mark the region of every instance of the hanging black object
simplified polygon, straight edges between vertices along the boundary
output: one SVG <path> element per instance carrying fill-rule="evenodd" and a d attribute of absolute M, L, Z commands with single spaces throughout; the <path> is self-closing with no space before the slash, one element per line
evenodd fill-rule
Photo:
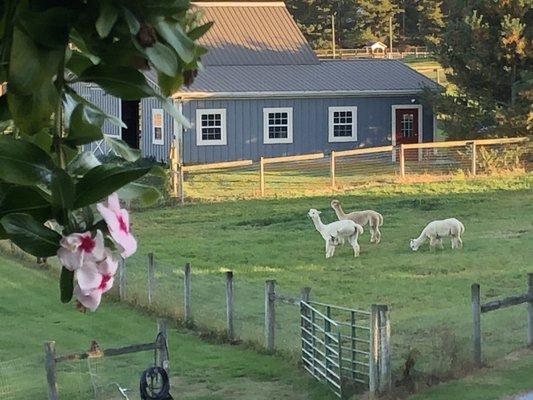
<path fill-rule="evenodd" d="M 143 371 L 140 382 L 140 394 L 142 400 L 173 400 L 173 399 L 169 392 L 170 386 L 169 378 L 167 373 L 162 367 L 151 367 Z"/>

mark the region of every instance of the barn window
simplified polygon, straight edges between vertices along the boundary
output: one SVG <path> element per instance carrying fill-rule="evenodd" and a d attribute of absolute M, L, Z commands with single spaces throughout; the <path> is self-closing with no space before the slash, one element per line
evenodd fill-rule
<path fill-rule="evenodd" d="M 329 107 L 329 142 L 348 142 L 357 141 L 357 107 Z"/>
<path fill-rule="evenodd" d="M 196 113 L 196 123 L 197 145 L 227 145 L 226 130 L 226 109 L 198 109 Z"/>
<path fill-rule="evenodd" d="M 264 143 L 266 144 L 293 143 L 293 137 L 292 116 L 293 118 L 292 108 L 263 108 L 263 115 Z"/>

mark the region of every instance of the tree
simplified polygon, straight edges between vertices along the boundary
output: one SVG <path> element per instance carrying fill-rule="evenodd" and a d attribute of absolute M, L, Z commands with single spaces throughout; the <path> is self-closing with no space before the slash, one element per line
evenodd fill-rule
<path fill-rule="evenodd" d="M 416 36 L 421 43 L 432 46 L 437 44 L 440 36 L 440 33 L 444 24 L 442 8 L 442 0 L 419 0 L 416 8 L 418 15 L 417 26 L 418 30 Z"/>
<path fill-rule="evenodd" d="M 533 110 L 531 101 L 533 88 L 532 57 L 532 30 L 527 24 L 533 17 L 530 1 L 518 0 L 508 0 L 499 2 L 473 1 L 458 14 L 446 22 L 440 42 L 437 47 L 437 57 L 442 66 L 453 71 L 448 74 L 448 79 L 455 87 L 455 93 L 442 94 L 433 99 L 437 110 L 444 116 L 445 128 L 449 136 L 465 138 L 496 136 L 527 135 L 532 130 Z"/>
<path fill-rule="evenodd" d="M 7 82 L 7 89 L 0 98 L 0 239 L 9 239 L 27 252 L 37 257 L 58 256 L 63 266 L 60 281 L 62 302 L 70 301 L 74 293 L 85 308 L 97 308 L 102 293 L 109 289 L 119 253 L 125 258 L 135 251 L 136 243 L 129 231 L 127 210 L 121 209 L 116 193 L 125 198 L 140 196 L 144 199 L 157 199 L 158 193 L 155 189 L 133 182 L 154 170 L 153 163 L 140 158 L 139 152 L 131 149 L 122 141 L 106 137 L 101 129 L 105 120 L 123 126 L 122 122 L 81 97 L 74 89 L 78 83 L 95 83 L 112 95 L 129 100 L 152 96 L 159 98 L 166 110 L 178 119 L 184 120 L 167 97 L 183 84 L 191 82 L 205 49 L 194 43 L 211 25 L 196 26 L 197 16 L 189 11 L 189 2 L 180 0 L 26 0 L 8 0 L 0 2 L 0 83 Z M 104 164 L 91 154 L 81 152 L 81 146 L 96 140 L 107 140 L 117 154 Z M 148 84 L 141 70 L 151 68 L 157 73 L 161 94 Z"/>
<path fill-rule="evenodd" d="M 399 25 L 396 16 L 401 10 L 397 1 L 395 0 L 385 0 L 381 1 L 373 0 L 359 0 L 359 6 L 360 10 L 359 29 L 361 33 L 361 38 L 363 42 L 369 40 L 378 40 L 386 42 L 390 35 L 389 30 L 389 21 L 392 16 L 393 20 L 393 32 L 398 32 Z"/>

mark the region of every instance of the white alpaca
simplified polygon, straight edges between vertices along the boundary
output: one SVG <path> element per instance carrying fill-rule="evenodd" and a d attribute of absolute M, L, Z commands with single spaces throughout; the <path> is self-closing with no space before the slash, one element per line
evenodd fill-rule
<path fill-rule="evenodd" d="M 327 225 L 323 224 L 319 216 L 321 212 L 315 209 L 310 209 L 308 215 L 313 221 L 315 228 L 321 235 L 325 241 L 326 254 L 326 258 L 332 257 L 335 251 L 336 246 L 343 244 L 346 238 L 347 239 L 354 251 L 354 257 L 358 256 L 360 252 L 360 247 L 358 243 L 358 235 L 363 233 L 363 229 L 362 226 L 350 220 L 336 221 Z"/>
<path fill-rule="evenodd" d="M 381 214 L 373 210 L 356 211 L 346 214 L 343 210 L 339 201 L 335 199 L 331 201 L 331 206 L 335 212 L 339 220 L 351 220 L 360 225 L 364 227 L 367 223 L 370 229 L 371 235 L 370 243 L 380 243 L 381 237 L 381 233 L 379 228 L 383 223 L 383 218 Z"/>
<path fill-rule="evenodd" d="M 461 234 L 465 232 L 465 227 L 460 221 L 455 218 L 450 218 L 443 220 L 436 220 L 429 223 L 423 230 L 419 237 L 410 241 L 410 247 L 413 251 L 417 251 L 427 238 L 429 241 L 430 249 L 433 250 L 438 243 L 440 248 L 443 248 L 442 238 L 451 236 L 452 249 L 460 248 L 462 245 Z"/>

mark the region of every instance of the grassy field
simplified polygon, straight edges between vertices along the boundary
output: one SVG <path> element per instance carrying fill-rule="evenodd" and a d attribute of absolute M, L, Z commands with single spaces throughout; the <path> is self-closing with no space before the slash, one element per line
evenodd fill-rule
<path fill-rule="evenodd" d="M 133 219 L 140 242 L 139 252 L 127 265 L 131 301 L 146 303 L 146 253 L 152 251 L 156 254 L 157 285 L 156 306 L 178 317 L 181 313 L 182 265 L 190 261 L 193 266 L 193 314 L 198 324 L 221 330 L 224 326 L 224 288 L 223 271 L 230 269 L 235 272 L 237 333 L 244 339 L 262 342 L 263 290 L 265 278 L 277 279 L 279 292 L 297 294 L 302 286 L 310 286 L 315 299 L 349 307 L 366 308 L 372 303 L 385 303 L 392 307 L 392 332 L 395 366 L 399 367 L 410 349 L 421 352 L 417 368 L 430 373 L 460 368 L 469 357 L 470 316 L 469 289 L 473 281 L 481 284 L 483 299 L 512 294 L 524 289 L 526 272 L 531 272 L 533 251 L 533 192 L 530 187 L 533 177 L 524 176 L 405 185 L 390 185 L 360 189 L 338 196 L 346 210 L 372 208 L 384 213 L 383 244 L 371 246 L 367 232 L 360 239 L 362 250 L 361 257 L 354 260 L 348 248 L 343 248 L 330 260 L 324 260 L 323 241 L 305 214 L 310 207 L 321 209 L 324 221 L 334 221 L 334 214 L 329 208 L 330 196 L 293 199 L 272 199 L 200 204 L 136 212 Z M 483 316 L 484 353 L 489 362 L 523 345 L 525 341 L 525 315 L 521 306 Z M 431 253 L 425 248 L 415 254 L 408 249 L 409 238 L 416 236 L 429 220 L 452 216 L 461 219 L 466 226 L 464 250 L 452 251 L 448 249 Z M 298 308 L 283 305 L 278 308 L 277 346 L 283 350 L 298 350 Z"/>
<path fill-rule="evenodd" d="M 116 303 L 107 302 L 95 313 L 81 314 L 71 305 L 61 305 L 58 297 L 57 280 L 49 271 L 25 268 L 20 261 L 0 254 L 0 311 L 2 327 L 0 334 L 0 400 L 42 400 L 46 398 L 46 385 L 43 360 L 43 341 L 56 340 L 58 354 L 88 350 L 90 340 L 96 339 L 102 349 L 155 340 L 156 324 L 153 318 Z M 279 357 L 262 355 L 239 346 L 210 344 L 187 332 L 170 329 L 169 344 L 173 397 L 188 400 L 223 400 L 312 399 L 319 400 L 333 398 L 325 388 L 306 377 Z M 111 383 L 116 382 L 130 390 L 130 399 L 138 399 L 138 375 L 153 362 L 153 352 L 146 352 L 106 359 L 58 364 L 58 382 L 60 399 L 77 400 L 93 399 L 90 373 L 95 374 L 94 383 L 103 387 L 99 400 L 123 399 Z"/>

